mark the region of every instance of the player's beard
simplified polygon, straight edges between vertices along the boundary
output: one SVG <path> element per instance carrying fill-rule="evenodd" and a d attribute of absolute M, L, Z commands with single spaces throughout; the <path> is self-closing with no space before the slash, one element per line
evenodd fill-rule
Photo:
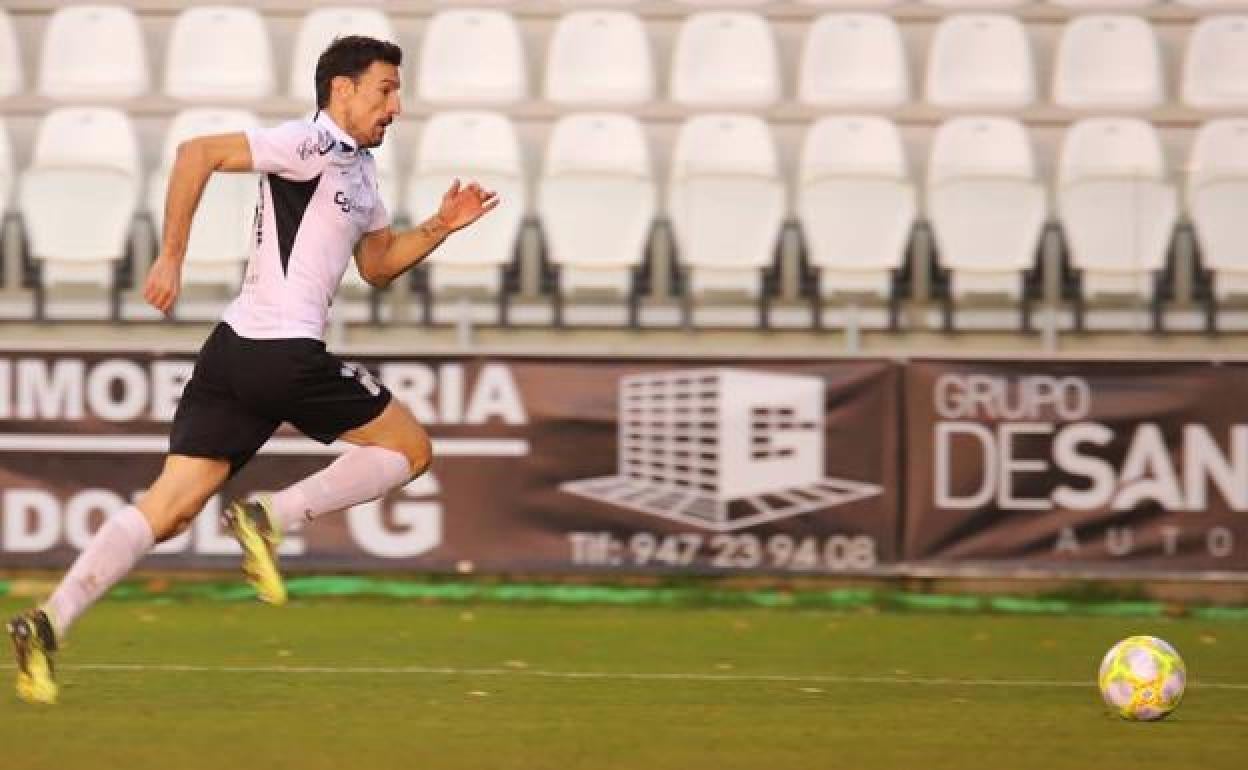
<path fill-rule="evenodd" d="M 389 122 L 382 122 L 377 124 L 377 128 L 379 129 L 377 139 L 366 144 L 365 147 L 370 148 L 379 146 L 384 140 L 386 133 L 386 129 L 393 123 Z"/>

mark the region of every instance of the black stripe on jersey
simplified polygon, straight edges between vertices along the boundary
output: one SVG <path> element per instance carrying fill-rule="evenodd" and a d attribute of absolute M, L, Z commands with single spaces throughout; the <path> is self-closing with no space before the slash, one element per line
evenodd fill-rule
<path fill-rule="evenodd" d="M 281 265 L 285 276 L 298 231 L 307 208 L 320 182 L 320 175 L 306 181 L 294 181 L 283 178 L 275 174 L 267 174 L 273 203 L 274 216 L 277 232 Z"/>

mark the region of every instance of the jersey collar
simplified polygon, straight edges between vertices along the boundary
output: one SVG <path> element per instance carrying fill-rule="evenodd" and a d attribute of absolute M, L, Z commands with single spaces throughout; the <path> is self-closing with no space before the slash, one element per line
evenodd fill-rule
<path fill-rule="evenodd" d="M 338 152 L 353 154 L 357 152 L 356 142 L 323 110 L 318 110 L 312 121 L 318 126 L 327 131 L 337 141 L 336 148 Z"/>

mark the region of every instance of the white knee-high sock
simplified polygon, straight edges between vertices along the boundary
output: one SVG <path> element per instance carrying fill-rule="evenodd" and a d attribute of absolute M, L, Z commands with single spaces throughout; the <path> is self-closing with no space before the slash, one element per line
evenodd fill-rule
<path fill-rule="evenodd" d="M 271 499 L 273 512 L 282 531 L 290 531 L 321 515 L 375 499 L 407 481 L 411 476 L 411 467 L 406 456 L 398 452 L 376 446 L 359 446 L 348 450 L 324 469 L 275 494 Z"/>
<path fill-rule="evenodd" d="M 47 602 L 43 605 L 59 639 L 63 639 L 69 628 L 81 614 L 131 570 L 134 566 L 153 546 L 154 534 L 144 514 L 136 506 L 128 505 L 108 519 L 81 553 Z"/>

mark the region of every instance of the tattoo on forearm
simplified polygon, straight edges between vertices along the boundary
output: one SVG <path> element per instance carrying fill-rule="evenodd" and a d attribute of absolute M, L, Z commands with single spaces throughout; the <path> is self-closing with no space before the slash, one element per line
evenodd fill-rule
<path fill-rule="evenodd" d="M 445 229 L 432 219 L 424 221 L 415 229 L 424 237 L 428 239 L 435 240 L 442 238 L 445 234 Z"/>

